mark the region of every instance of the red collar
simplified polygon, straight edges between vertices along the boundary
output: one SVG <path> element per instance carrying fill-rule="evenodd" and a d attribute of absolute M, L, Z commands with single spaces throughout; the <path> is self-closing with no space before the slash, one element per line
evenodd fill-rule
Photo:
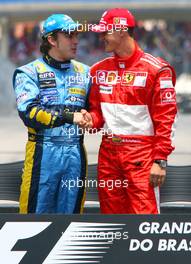
<path fill-rule="evenodd" d="M 132 55 L 128 57 L 124 57 L 122 58 L 116 55 L 114 57 L 115 63 L 116 61 L 116 66 L 121 69 L 125 69 L 130 67 L 143 53 L 143 52 L 140 47 L 139 47 L 137 43 L 135 43 L 135 49 Z"/>

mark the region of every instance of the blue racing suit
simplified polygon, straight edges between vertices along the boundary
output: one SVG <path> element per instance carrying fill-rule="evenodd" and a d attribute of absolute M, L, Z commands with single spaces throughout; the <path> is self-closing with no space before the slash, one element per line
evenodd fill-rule
<path fill-rule="evenodd" d="M 74 60 L 69 61 L 65 63 L 59 63 L 47 56 L 38 59 L 28 64 L 16 69 L 13 78 L 13 83 L 16 95 L 17 105 L 19 115 L 28 129 L 28 141 L 26 147 L 26 154 L 22 179 L 20 199 L 20 213 L 79 213 L 83 207 L 85 192 L 86 158 L 83 143 L 83 136 L 77 125 L 73 124 L 73 112 L 79 112 L 82 108 L 86 108 L 86 104 L 89 90 L 89 67 Z"/>

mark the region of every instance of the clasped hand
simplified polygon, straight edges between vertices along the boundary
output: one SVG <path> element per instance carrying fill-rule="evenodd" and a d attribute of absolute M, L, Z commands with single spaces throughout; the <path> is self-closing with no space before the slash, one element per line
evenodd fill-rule
<path fill-rule="evenodd" d="M 82 109 L 81 112 L 75 112 L 74 115 L 74 123 L 81 127 L 82 128 L 91 128 L 93 125 L 93 121 L 90 113 L 88 112 L 84 109 Z"/>

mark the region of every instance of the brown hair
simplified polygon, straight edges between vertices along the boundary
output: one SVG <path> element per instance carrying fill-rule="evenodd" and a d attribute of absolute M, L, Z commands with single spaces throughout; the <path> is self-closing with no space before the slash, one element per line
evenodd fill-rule
<path fill-rule="evenodd" d="M 47 55 L 49 50 L 50 50 L 52 46 L 48 40 L 47 37 L 50 35 L 56 40 L 57 38 L 57 32 L 53 32 L 47 36 L 46 37 L 42 37 L 42 39 L 40 45 L 40 51 L 43 55 Z"/>

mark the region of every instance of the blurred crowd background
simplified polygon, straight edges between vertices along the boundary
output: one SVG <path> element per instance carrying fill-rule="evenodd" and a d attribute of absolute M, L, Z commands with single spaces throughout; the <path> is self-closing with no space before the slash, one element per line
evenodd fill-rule
<path fill-rule="evenodd" d="M 167 22 L 163 20 L 146 20 L 137 22 L 137 28 L 135 34 L 135 38 L 143 49 L 147 52 L 155 56 L 159 56 L 170 62 L 175 68 L 178 77 L 182 73 L 191 73 L 191 22 Z M 9 38 L 9 55 L 11 60 L 15 65 L 19 66 L 28 62 L 40 56 L 39 50 L 40 34 L 40 22 L 26 22 L 24 23 L 17 23 L 10 29 Z M 91 32 L 86 32 L 79 35 L 78 59 L 89 65 L 90 65 L 108 55 L 104 53 L 103 46 L 99 41 L 99 35 Z M 90 23 L 96 23 L 96 21 L 90 21 Z"/>
<path fill-rule="evenodd" d="M 177 77 L 177 83 L 176 87 L 177 91 L 177 99 L 180 111 L 185 112 L 191 112 L 191 22 L 183 22 L 160 20 L 138 20 L 135 32 L 135 38 L 143 49 L 154 56 L 163 58 L 173 65 L 176 71 Z M 11 62 L 16 66 L 22 65 L 40 56 L 41 56 L 39 49 L 40 39 L 40 30 L 42 23 L 33 21 L 31 22 L 16 22 L 9 30 L 9 57 Z M 109 56 L 104 51 L 104 45 L 99 40 L 99 35 L 92 32 L 84 32 L 79 34 L 79 42 L 77 58 L 78 60 L 91 66 L 94 63 L 103 58 Z M 88 23 L 93 24 L 97 23 L 99 21 L 88 21 Z M 83 23 L 80 20 L 79 23 Z"/>
<path fill-rule="evenodd" d="M 175 2 L 174 0 L 160 0 L 160 2 L 148 0 L 98 0 L 90 2 L 89 0 L 10 0 L 0 0 L 0 58 L 2 62 L 0 66 L 0 106 L 0 116 L 6 112 L 12 113 L 15 108 L 15 100 L 12 85 L 12 76 L 16 67 L 23 65 L 41 56 L 39 49 L 41 39 L 40 34 L 43 20 L 49 15 L 53 13 L 65 13 L 71 16 L 76 21 L 84 25 L 97 23 L 101 16 L 104 10 L 114 7 L 126 7 L 134 14 L 137 21 L 137 26 L 135 32 L 135 38 L 143 50 L 157 57 L 161 57 L 169 62 L 175 68 L 177 76 L 176 90 L 177 94 L 177 100 L 180 112 L 191 112 L 191 18 L 190 14 L 191 8 L 191 0 L 180 0 Z M 78 60 L 90 66 L 94 63 L 108 56 L 104 51 L 104 46 L 99 40 L 99 34 L 91 32 L 84 32 L 79 34 L 79 43 L 77 57 Z"/>

